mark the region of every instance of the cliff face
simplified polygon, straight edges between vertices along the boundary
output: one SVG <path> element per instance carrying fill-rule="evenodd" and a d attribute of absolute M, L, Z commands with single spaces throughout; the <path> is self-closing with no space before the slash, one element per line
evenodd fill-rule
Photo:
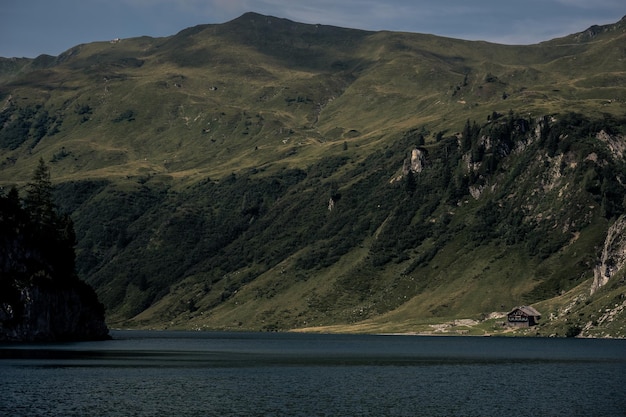
<path fill-rule="evenodd" d="M 598 289 L 607 284 L 612 277 L 626 265 L 626 216 L 623 215 L 609 228 L 603 249 L 599 265 L 594 268 L 594 278 L 590 294 L 594 294 Z"/>
<path fill-rule="evenodd" d="M 69 217 L 58 215 L 52 202 L 48 172 L 42 160 L 39 175 L 29 187 L 27 198 L 22 203 L 16 189 L 12 189 L 7 196 L 0 195 L 0 341 L 17 341 L 28 342 L 82 340 L 96 340 L 108 338 L 108 331 L 104 319 L 104 307 L 98 300 L 94 290 L 78 278 L 74 267 L 75 263 L 73 223 Z"/>
<path fill-rule="evenodd" d="M 18 296 L 11 302 L 3 302 L 0 306 L 0 341 L 38 342 L 43 341 L 94 340 L 103 340 L 108 338 L 108 329 L 104 321 L 104 308 L 97 300 L 92 289 L 85 284 L 78 282 L 72 287 L 59 288 L 42 281 L 36 284 L 32 284 L 18 289 L 14 287 L 14 295 Z"/>

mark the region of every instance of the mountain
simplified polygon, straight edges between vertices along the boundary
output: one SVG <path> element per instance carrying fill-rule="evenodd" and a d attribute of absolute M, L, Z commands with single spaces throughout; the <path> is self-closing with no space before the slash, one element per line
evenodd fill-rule
<path fill-rule="evenodd" d="M 58 206 L 73 217 L 77 238 L 77 273 L 97 290 L 111 326 L 154 328 L 359 331 L 433 331 L 450 322 L 450 331 L 501 332 L 502 313 L 524 304 L 535 305 L 544 318 L 531 334 L 567 334 L 624 336 L 624 270 L 620 255 L 625 206 L 626 92 L 625 50 L 626 20 L 535 45 L 509 46 L 410 33 L 374 32 L 306 24 L 250 13 L 225 24 L 190 27 L 171 37 L 120 39 L 77 46 L 56 57 L 0 60 L 0 184 L 24 185 L 40 157 L 50 164 Z M 460 319 L 470 319 L 476 326 L 453 325 Z"/>

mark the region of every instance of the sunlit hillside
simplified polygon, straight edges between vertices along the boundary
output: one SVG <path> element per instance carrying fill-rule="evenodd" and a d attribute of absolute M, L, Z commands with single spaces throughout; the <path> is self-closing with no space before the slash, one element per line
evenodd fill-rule
<path fill-rule="evenodd" d="M 619 241 L 603 259 L 610 230 L 622 230 L 626 208 L 626 48 L 626 20 L 535 45 L 507 46 L 410 33 L 374 32 L 306 24 L 250 13 L 228 23 L 188 28 L 170 37 L 125 39 L 79 45 L 56 57 L 42 56 L 35 59 L 0 59 L 0 185 L 24 187 L 41 157 L 51 169 L 58 206 L 73 217 L 77 234 L 77 273 L 96 289 L 112 327 L 279 330 L 294 329 L 371 332 L 431 332 L 443 323 L 470 319 L 471 328 L 449 326 L 454 332 L 501 332 L 502 315 L 517 305 L 531 304 L 541 309 L 543 321 L 531 334 L 626 335 L 623 258 Z M 609 280 L 590 293 L 597 265 L 609 265 Z M 606 308 L 615 313 L 603 319 Z"/>

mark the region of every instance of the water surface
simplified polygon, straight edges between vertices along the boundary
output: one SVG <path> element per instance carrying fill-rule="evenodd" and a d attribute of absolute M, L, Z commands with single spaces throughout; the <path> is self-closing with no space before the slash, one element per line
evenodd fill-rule
<path fill-rule="evenodd" d="M 261 333 L 165 332 L 113 331 L 113 341 L 32 345 L 0 345 L 0 416 L 361 416 L 626 416 L 626 340 L 393 336 L 374 335 L 328 335 Z"/>

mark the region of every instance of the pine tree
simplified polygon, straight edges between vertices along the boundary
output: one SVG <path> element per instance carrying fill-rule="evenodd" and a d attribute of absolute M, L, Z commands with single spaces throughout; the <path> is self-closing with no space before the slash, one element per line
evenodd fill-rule
<path fill-rule="evenodd" d="M 32 220 L 43 228 L 51 228 L 55 227 L 57 218 L 52 196 L 52 183 L 49 169 L 41 157 L 30 182 L 27 184 L 26 195 L 24 202 L 25 208 L 30 214 Z"/>
<path fill-rule="evenodd" d="M 75 270 L 75 253 L 74 248 L 76 240 L 72 219 L 67 215 L 59 215 L 53 200 L 53 189 L 50 172 L 43 159 L 41 157 L 31 180 L 26 187 L 26 195 L 24 199 L 24 208 L 28 215 L 36 242 L 32 244 L 37 246 L 42 255 L 47 261 L 56 280 L 65 281 L 72 280 L 76 277 Z"/>

